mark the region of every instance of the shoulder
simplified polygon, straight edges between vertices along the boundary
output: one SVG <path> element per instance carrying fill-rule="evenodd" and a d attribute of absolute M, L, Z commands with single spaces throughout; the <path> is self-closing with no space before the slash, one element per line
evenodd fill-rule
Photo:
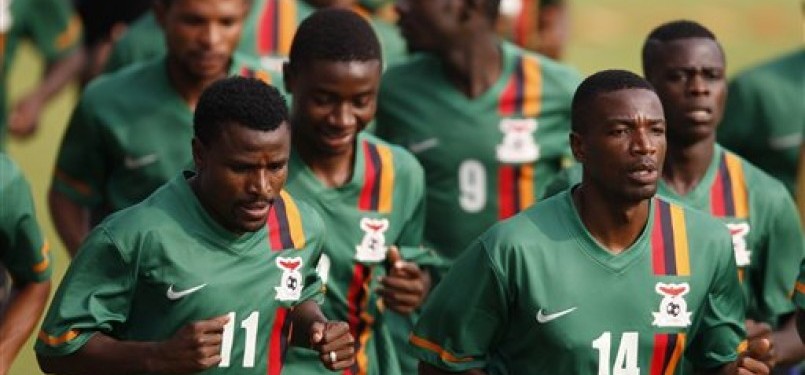
<path fill-rule="evenodd" d="M 139 95 L 147 95 L 152 94 L 151 90 L 155 89 L 155 84 L 163 62 L 162 58 L 154 60 L 142 63 L 136 63 L 114 72 L 100 76 L 91 82 L 84 91 L 81 96 L 81 101 L 86 102 L 97 102 L 101 103 L 111 101 L 117 101 L 121 100 L 128 101 Z"/>
<path fill-rule="evenodd" d="M 399 85 L 406 86 L 428 81 L 421 79 L 425 76 L 436 74 L 438 70 L 439 63 L 436 57 L 428 53 L 416 53 L 410 57 L 405 61 L 390 67 L 383 74 L 381 86 L 381 92 L 385 86 L 387 90 L 391 90 Z M 411 77 L 417 77 L 417 79 L 411 79 Z"/>
<path fill-rule="evenodd" d="M 564 192 L 539 202 L 529 208 L 510 218 L 497 223 L 478 238 L 493 258 L 521 253 L 530 253 L 550 251 L 554 246 L 552 246 L 559 236 L 566 236 L 570 234 L 565 226 L 566 218 L 571 212 L 572 208 L 568 203 L 567 193 Z"/>
<path fill-rule="evenodd" d="M 554 92 L 558 91 L 562 94 L 572 97 L 575 90 L 582 80 L 581 74 L 574 68 L 569 65 L 559 62 L 537 53 L 523 49 L 509 42 L 503 42 L 504 53 L 509 53 L 515 56 L 521 57 L 525 60 L 534 62 L 540 67 L 541 77 L 543 82 L 543 86 Z"/>
<path fill-rule="evenodd" d="M 728 150 L 724 149 L 725 155 L 730 159 L 734 160 L 740 165 L 744 180 L 744 183 L 751 196 L 751 199 L 760 202 L 762 206 L 766 203 L 778 202 L 785 200 L 790 200 L 790 195 L 784 184 L 742 157 Z"/>
<path fill-rule="evenodd" d="M 280 196 L 286 208 L 286 212 L 291 212 L 295 210 L 299 220 L 301 221 L 305 234 L 306 240 L 322 240 L 325 232 L 325 226 L 324 221 L 318 212 L 313 206 L 298 198 L 292 193 L 287 190 L 282 190 Z"/>
<path fill-rule="evenodd" d="M 672 223 L 680 219 L 684 219 L 685 234 L 689 243 L 697 245 L 697 251 L 706 251 L 718 248 L 706 245 L 721 242 L 730 244 L 727 248 L 731 251 L 731 238 L 727 229 L 723 222 L 717 219 L 707 212 L 692 208 L 680 203 L 661 197 L 654 198 L 668 208 L 668 213 L 655 213 L 661 215 L 667 214 L 670 218 Z M 698 250 L 699 246 L 705 250 Z"/>
<path fill-rule="evenodd" d="M 162 186 L 144 200 L 139 203 L 116 212 L 107 217 L 99 225 L 107 234 L 113 242 L 130 244 L 151 237 L 159 237 L 161 232 L 169 232 L 176 228 L 184 227 L 178 217 L 175 207 L 181 199 L 171 184 L 167 184 Z"/>

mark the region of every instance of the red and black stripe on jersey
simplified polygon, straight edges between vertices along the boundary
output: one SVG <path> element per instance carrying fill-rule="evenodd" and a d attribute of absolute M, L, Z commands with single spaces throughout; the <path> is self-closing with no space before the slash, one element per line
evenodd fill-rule
<path fill-rule="evenodd" d="M 727 152 L 724 152 L 719 160 L 719 165 L 715 180 L 711 188 L 711 212 L 713 216 L 720 217 L 748 218 L 749 214 L 748 203 L 748 198 L 742 163 L 740 159 L 735 155 Z"/>
<path fill-rule="evenodd" d="M 652 265 L 654 274 L 660 276 L 690 276 L 689 247 L 688 243 L 684 209 L 677 205 L 671 204 L 659 199 L 655 199 L 654 221 L 651 236 Z"/>
<path fill-rule="evenodd" d="M 280 192 L 280 197 L 274 200 L 268 216 L 268 233 L 270 249 L 275 252 L 291 249 L 303 249 L 306 242 L 302 220 L 297 206 L 293 198 L 284 191 Z M 267 375 L 280 375 L 284 364 L 289 342 L 289 332 L 291 321 L 288 308 L 278 308 L 275 312 L 271 328 L 268 348 Z"/>
<path fill-rule="evenodd" d="M 532 118 L 538 117 L 541 111 L 542 87 L 542 80 L 540 62 L 537 57 L 522 55 L 517 61 L 514 73 L 506 85 L 499 99 L 499 114 L 501 118 L 509 117 Z M 535 174 L 533 162 L 528 164 L 499 164 L 498 169 L 498 218 L 503 219 L 507 218 L 532 205 L 535 201 L 534 192 Z"/>
<path fill-rule="evenodd" d="M 266 0 L 263 11 L 259 19 L 257 34 L 257 51 L 260 56 L 288 56 L 292 40 L 297 27 L 298 17 L 298 12 L 296 0 Z"/>

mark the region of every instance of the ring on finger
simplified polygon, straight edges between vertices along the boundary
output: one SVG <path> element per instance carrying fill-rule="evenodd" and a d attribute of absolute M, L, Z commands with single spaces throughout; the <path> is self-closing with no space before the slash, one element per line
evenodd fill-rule
<path fill-rule="evenodd" d="M 334 363 L 337 361 L 337 355 L 335 351 L 330 351 L 329 353 L 329 357 L 331 362 Z"/>

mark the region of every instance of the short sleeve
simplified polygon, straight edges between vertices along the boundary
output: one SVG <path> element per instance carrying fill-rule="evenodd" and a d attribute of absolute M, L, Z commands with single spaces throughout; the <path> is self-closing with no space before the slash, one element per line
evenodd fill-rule
<path fill-rule="evenodd" d="M 307 235 L 309 242 L 302 251 L 304 267 L 303 275 L 304 283 L 300 298 L 293 302 L 293 306 L 308 300 L 312 300 L 319 304 L 324 303 L 324 285 L 317 271 L 317 267 L 321 259 L 323 246 L 326 236 L 326 231 L 322 219 L 315 211 L 306 209 L 305 213 L 309 222 L 308 231 Z M 282 256 L 297 256 L 292 252 L 298 252 L 301 250 L 286 250 L 287 254 Z"/>
<path fill-rule="evenodd" d="M 800 263 L 798 278 L 795 287 L 793 298 L 796 305 L 799 309 L 805 309 L 805 259 Z"/>
<path fill-rule="evenodd" d="M 97 331 L 110 335 L 116 326 L 127 320 L 134 286 L 136 282 L 136 266 L 133 259 L 125 257 L 104 227 L 98 227 L 91 233 L 70 265 L 64 278 L 45 317 L 35 348 L 37 353 L 47 356 L 62 356 L 77 352 Z"/>
<path fill-rule="evenodd" d="M 697 369 L 714 369 L 737 359 L 737 348 L 745 336 L 744 323 L 745 301 L 741 290 L 730 237 L 725 228 L 719 231 L 719 239 L 712 244 L 718 249 L 712 249 L 716 264 L 715 271 L 703 308 L 703 314 L 694 336 L 688 339 L 689 346 L 686 351 L 686 357 Z"/>
<path fill-rule="evenodd" d="M 103 130 L 97 120 L 96 114 L 97 109 L 90 98 L 91 92 L 86 90 L 71 117 L 57 156 L 55 172 L 52 188 L 65 195 L 71 200 L 83 206 L 95 207 L 102 202 L 103 188 L 107 179 L 107 158 L 104 152 L 102 132 Z"/>
<path fill-rule="evenodd" d="M 51 262 L 48 247 L 43 238 L 37 221 L 29 184 L 16 166 L 0 160 L 0 199 L 3 203 L 0 207 L 0 261 L 6 267 L 17 283 L 41 282 L 49 279 L 51 275 Z"/>
<path fill-rule="evenodd" d="M 509 304 L 506 291 L 497 268 L 489 257 L 482 242 L 476 241 L 465 252 L 453 266 L 442 281 L 431 294 L 423 308 L 421 316 L 410 338 L 415 354 L 420 360 L 447 371 L 456 372 L 485 367 L 489 358 L 489 354 L 503 335 L 508 319 L 508 308 Z"/>
<path fill-rule="evenodd" d="M 407 218 L 396 244 L 403 259 L 413 262 L 421 266 L 432 266 L 441 264 L 435 252 L 423 246 L 423 238 L 425 218 L 425 196 L 424 189 L 425 185 L 424 172 L 422 168 L 413 156 L 408 155 L 406 151 L 401 150 L 396 156 L 401 159 L 401 167 L 406 169 L 406 188 L 409 193 L 405 200 L 406 206 L 402 209 L 407 209 L 411 211 Z"/>
<path fill-rule="evenodd" d="M 51 62 L 61 58 L 73 51 L 81 44 L 82 26 L 79 18 L 71 6 L 70 2 L 62 0 L 27 0 L 32 2 L 30 19 L 27 25 L 27 34 L 31 37 L 37 48 L 44 56 L 47 61 Z"/>

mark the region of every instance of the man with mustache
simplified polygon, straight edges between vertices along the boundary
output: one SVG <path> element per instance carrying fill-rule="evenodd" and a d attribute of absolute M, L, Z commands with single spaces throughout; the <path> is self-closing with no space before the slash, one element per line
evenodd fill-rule
<path fill-rule="evenodd" d="M 250 0 L 158 0 L 155 5 L 156 16 L 163 28 L 168 51 L 167 55 L 98 80 L 86 89 L 73 113 L 59 151 L 48 203 L 56 228 L 72 256 L 94 222 L 110 213 L 137 203 L 192 162 L 189 143 L 180 141 L 191 136 L 192 112 L 202 91 L 213 82 L 232 74 L 255 76 L 270 82 L 279 82 L 277 77 L 255 69 L 256 64 L 233 54 L 240 37 L 244 20 L 249 8 Z"/>
<path fill-rule="evenodd" d="M 584 172 L 581 183 L 493 227 L 471 245 L 434 290 L 410 339 L 421 359 L 420 374 L 636 374 L 684 374 L 680 359 L 685 356 L 702 374 L 768 374 L 768 367 L 758 359 L 768 354 L 769 342 L 761 339 L 741 355 L 736 349 L 743 338 L 743 304 L 728 232 L 721 223 L 706 214 L 654 197 L 666 149 L 664 116 L 661 103 L 649 83 L 631 72 L 615 70 L 598 72 L 584 80 L 573 97 L 571 147 Z"/>
<path fill-rule="evenodd" d="M 291 133 L 285 101 L 276 89 L 257 79 L 233 77 L 216 82 L 200 96 L 193 123 L 192 151 L 195 171 L 182 171 L 143 202 L 109 217 L 90 234 L 79 255 L 71 264 L 46 317 L 36 345 L 37 357 L 45 373 L 74 374 L 188 374 L 279 375 L 283 367 L 286 347 L 289 343 L 313 348 L 328 370 L 340 370 L 352 366 L 354 341 L 345 322 L 329 322 L 319 309 L 322 285 L 315 271 L 324 238 L 324 227 L 320 216 L 310 207 L 282 190 L 287 176 Z"/>

